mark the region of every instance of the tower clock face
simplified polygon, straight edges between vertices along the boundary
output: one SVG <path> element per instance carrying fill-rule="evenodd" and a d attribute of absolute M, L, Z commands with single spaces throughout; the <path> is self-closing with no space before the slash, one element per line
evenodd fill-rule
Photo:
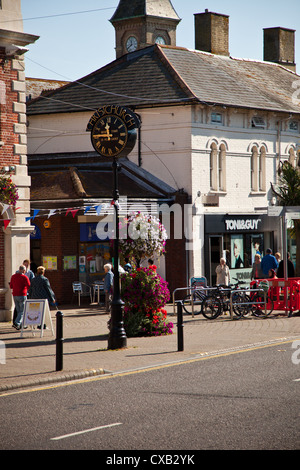
<path fill-rule="evenodd" d="M 132 52 L 136 50 L 138 46 L 138 44 L 137 39 L 133 36 L 131 36 L 127 39 L 126 44 L 126 48 L 128 52 Z"/>
<path fill-rule="evenodd" d="M 97 152 L 106 157 L 114 157 L 120 154 L 124 149 L 127 143 L 128 137 L 128 132 L 127 127 L 124 121 L 119 117 L 115 115 L 105 115 L 97 120 L 93 127 L 91 134 L 91 138 L 92 144 Z"/>
<path fill-rule="evenodd" d="M 166 43 L 165 39 L 161 36 L 157 36 L 155 41 L 156 43 L 161 45 L 165 45 Z"/>

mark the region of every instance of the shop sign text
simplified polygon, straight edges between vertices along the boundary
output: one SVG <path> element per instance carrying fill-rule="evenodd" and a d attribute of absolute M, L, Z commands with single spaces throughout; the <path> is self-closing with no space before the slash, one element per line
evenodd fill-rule
<path fill-rule="evenodd" d="M 261 221 L 260 217 L 257 219 L 225 219 L 225 223 L 226 231 L 231 231 L 250 230 L 258 230 L 258 225 Z"/>

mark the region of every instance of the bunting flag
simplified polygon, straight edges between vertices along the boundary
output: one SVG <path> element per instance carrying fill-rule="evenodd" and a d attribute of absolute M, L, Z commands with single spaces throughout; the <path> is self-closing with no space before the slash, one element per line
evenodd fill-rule
<path fill-rule="evenodd" d="M 48 216 L 48 219 L 53 215 L 55 214 L 56 210 L 57 209 L 50 209 Z"/>
<path fill-rule="evenodd" d="M 11 219 L 0 219 L 1 227 L 3 224 L 4 228 L 5 230 L 11 221 Z"/>
<path fill-rule="evenodd" d="M 115 206 L 119 209 L 121 209 L 121 207 L 118 200 L 115 200 L 111 201 L 111 206 Z"/>
<path fill-rule="evenodd" d="M 39 209 L 36 209 L 34 210 L 33 219 L 37 216 L 40 211 Z"/>
<path fill-rule="evenodd" d="M 102 204 L 101 204 L 97 206 L 95 206 L 95 208 L 98 216 L 99 215 L 100 215 L 102 207 Z"/>
<path fill-rule="evenodd" d="M 33 214 L 34 215 L 30 217 L 26 217 L 25 220 L 25 221 L 34 220 L 34 219 L 38 214 L 40 211 L 39 209 L 35 209 Z"/>
<path fill-rule="evenodd" d="M 34 220 L 37 216 L 46 218 L 47 217 L 48 219 L 54 215 L 61 215 L 65 214 L 66 217 L 70 212 L 74 218 L 78 211 L 83 211 L 84 215 L 88 213 L 91 209 L 95 210 L 98 216 L 102 213 L 102 214 L 108 211 L 114 204 L 118 204 L 118 208 L 120 206 L 118 201 L 111 201 L 111 203 L 103 203 L 89 206 L 85 207 L 84 206 L 76 207 L 63 208 L 47 209 L 33 209 L 33 215 L 25 218 L 25 221 Z M 9 205 L 3 205 L 2 213 L 4 213 Z"/>
<path fill-rule="evenodd" d="M 2 210 L 1 215 L 3 215 L 3 213 L 7 211 L 7 209 L 11 206 L 8 204 L 3 204 L 3 206 Z"/>
<path fill-rule="evenodd" d="M 84 212 L 84 216 L 90 209 L 94 206 L 89 206 L 87 207 L 86 208 Z"/>
<path fill-rule="evenodd" d="M 66 212 L 65 216 L 67 216 L 71 211 L 71 213 L 73 217 L 74 218 L 79 209 L 68 209 Z"/>

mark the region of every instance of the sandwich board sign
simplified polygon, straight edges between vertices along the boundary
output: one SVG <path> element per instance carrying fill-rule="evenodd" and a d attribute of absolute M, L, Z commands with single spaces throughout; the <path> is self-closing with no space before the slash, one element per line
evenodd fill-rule
<path fill-rule="evenodd" d="M 25 304 L 23 318 L 21 332 L 21 338 L 23 335 L 24 326 L 25 327 L 31 326 L 31 331 L 35 327 L 40 327 L 41 331 L 40 337 L 44 336 L 43 335 L 43 328 L 45 324 L 49 321 L 53 336 L 54 333 L 50 311 L 49 304 L 47 299 L 30 299 L 25 301 Z"/>

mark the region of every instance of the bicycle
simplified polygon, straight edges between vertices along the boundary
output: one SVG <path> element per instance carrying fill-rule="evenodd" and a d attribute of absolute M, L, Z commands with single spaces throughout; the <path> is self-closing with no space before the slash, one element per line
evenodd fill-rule
<path fill-rule="evenodd" d="M 267 289 L 269 284 L 262 284 L 261 292 L 256 292 L 250 293 L 251 309 L 252 315 L 257 316 L 255 317 L 265 318 L 271 314 L 274 308 L 274 303 L 272 299 L 268 294 Z M 258 286 L 258 280 L 254 285 L 256 289 L 261 287 Z"/>
<path fill-rule="evenodd" d="M 210 319 L 215 319 L 223 313 L 230 312 L 231 306 L 231 300 L 233 307 L 233 311 L 238 318 L 245 314 L 245 310 L 249 311 L 249 306 L 240 304 L 249 304 L 250 300 L 245 291 L 241 289 L 241 292 L 230 292 L 236 290 L 243 281 L 238 281 L 237 283 L 232 285 L 226 286 L 218 285 L 202 302 L 202 307 L 201 312 L 205 318 Z"/>
<path fill-rule="evenodd" d="M 197 315 L 201 313 L 202 302 L 207 296 L 204 291 L 205 291 L 205 288 L 193 288 L 192 295 L 190 294 L 184 297 L 183 301 L 182 302 L 183 310 L 188 314 L 192 314 L 194 308 L 194 315 Z M 193 301 L 193 306 L 192 303 L 192 299 Z"/>

